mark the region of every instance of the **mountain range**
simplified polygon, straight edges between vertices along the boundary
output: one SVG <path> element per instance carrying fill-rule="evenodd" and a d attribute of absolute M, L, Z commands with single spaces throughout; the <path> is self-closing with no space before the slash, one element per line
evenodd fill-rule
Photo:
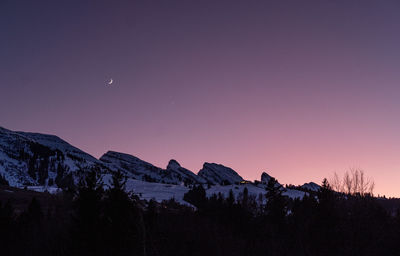
<path fill-rule="evenodd" d="M 231 190 L 237 193 L 242 192 L 244 187 L 248 188 L 250 194 L 258 195 L 265 192 L 265 187 L 271 177 L 265 171 L 261 176 L 261 180 L 253 183 L 245 180 L 233 169 L 220 164 L 212 163 L 204 163 L 202 168 L 197 174 L 183 167 L 174 159 L 170 160 L 165 169 L 156 166 L 137 157 L 128 154 L 112 151 L 108 151 L 98 159 L 83 151 L 71 145 L 57 136 L 44 134 L 13 131 L 0 127 L 0 176 L 12 187 L 26 187 L 30 189 L 42 191 L 56 191 L 67 187 L 76 185 L 87 173 L 94 170 L 102 174 L 105 183 L 109 182 L 112 173 L 119 171 L 127 177 L 126 189 L 136 193 L 144 199 L 155 199 L 159 201 L 174 198 L 178 201 L 184 203 L 183 196 L 193 184 L 203 184 L 207 189 L 207 194 L 221 193 L 226 194 Z M 299 189 L 284 189 L 283 193 L 290 197 L 301 197 L 309 190 L 318 190 L 320 186 L 312 182 L 296 187 Z"/>

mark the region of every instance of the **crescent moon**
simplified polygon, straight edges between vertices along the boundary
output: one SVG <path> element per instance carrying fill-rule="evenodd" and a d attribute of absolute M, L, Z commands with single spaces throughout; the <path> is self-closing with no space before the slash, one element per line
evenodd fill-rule
<path fill-rule="evenodd" d="M 113 82 L 113 80 L 112 77 L 108 83 L 108 85 L 111 85 Z"/>

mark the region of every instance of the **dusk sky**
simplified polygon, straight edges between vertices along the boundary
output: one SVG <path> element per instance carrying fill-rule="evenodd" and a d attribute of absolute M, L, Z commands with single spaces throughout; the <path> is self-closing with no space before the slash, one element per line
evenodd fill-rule
<path fill-rule="evenodd" d="M 322 1 L 172 1 L 72 1 L 33 1 L 1 0 L 0 8 L 0 126 L 9 129 L 54 134 L 96 157 L 110 150 L 128 153 L 164 168 L 172 157 L 183 166 L 197 173 L 205 162 L 216 162 L 231 167 L 246 179 L 259 179 L 263 170 L 283 183 L 302 184 L 310 181 L 321 182 L 324 177 L 332 177 L 335 171 L 340 174 L 352 167 L 362 168 L 376 183 L 375 194 L 400 195 L 400 1 Z M 106 83 L 112 78 L 115 82 L 110 86 Z"/>

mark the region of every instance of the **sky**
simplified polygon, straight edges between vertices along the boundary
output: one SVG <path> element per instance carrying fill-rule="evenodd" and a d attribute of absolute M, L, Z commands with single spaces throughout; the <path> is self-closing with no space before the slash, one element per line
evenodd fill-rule
<path fill-rule="evenodd" d="M 54 134 L 98 158 L 108 150 L 129 153 L 164 168 L 170 159 L 175 159 L 183 166 L 197 173 L 205 162 L 221 163 L 232 168 L 249 180 L 259 179 L 264 170 L 284 184 L 300 184 L 311 181 L 320 183 L 324 177 L 331 178 L 334 172 L 341 174 L 353 167 L 360 168 L 376 182 L 375 193 L 400 197 L 400 4 L 397 0 L 377 1 L 336 0 L 332 1 L 233 1 L 186 1 L 109 1 L 99 0 L 37 1 L 1 0 L 0 6 L 0 126 L 8 129 Z M 110 86 L 106 83 L 112 78 L 115 82 Z"/>

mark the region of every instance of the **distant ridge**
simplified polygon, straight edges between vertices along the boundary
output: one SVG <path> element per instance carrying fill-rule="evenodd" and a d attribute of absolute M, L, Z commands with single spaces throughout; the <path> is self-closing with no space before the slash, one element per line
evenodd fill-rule
<path fill-rule="evenodd" d="M 190 186 L 207 184 L 209 191 L 218 191 L 222 193 L 227 193 L 238 185 L 247 184 L 250 193 L 257 194 L 262 193 L 271 176 L 263 172 L 258 183 L 252 184 L 245 180 L 233 169 L 217 163 L 204 163 L 202 169 L 196 174 L 192 171 L 183 167 L 176 160 L 171 159 L 165 169 L 161 168 L 132 155 L 114 151 L 108 151 L 98 159 L 85 152 L 54 135 L 13 131 L 0 127 L 0 174 L 12 187 L 27 187 L 39 190 L 55 191 L 59 188 L 73 187 L 90 171 L 96 171 L 101 173 L 107 183 L 112 173 L 120 170 L 128 179 L 128 190 L 150 197 L 161 198 L 176 197 L 180 200 L 184 193 Z M 319 185 L 311 182 L 297 188 L 301 190 L 284 189 L 288 196 L 301 197 L 305 193 L 299 190 L 310 191 L 315 191 L 319 189 Z"/>

